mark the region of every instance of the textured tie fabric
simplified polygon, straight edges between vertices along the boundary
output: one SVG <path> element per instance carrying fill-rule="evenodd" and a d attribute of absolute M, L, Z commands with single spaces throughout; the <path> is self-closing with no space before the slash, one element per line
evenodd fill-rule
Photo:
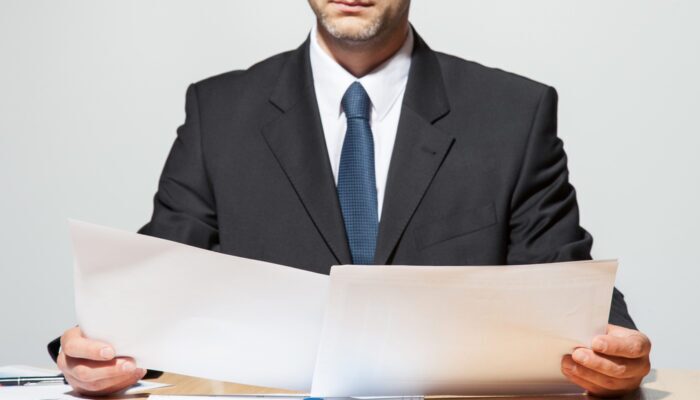
<path fill-rule="evenodd" d="M 338 177 L 337 189 L 352 257 L 353 264 L 372 264 L 374 258 L 378 228 L 377 196 L 375 176 L 374 141 L 369 122 L 369 116 L 371 104 L 369 97 L 362 85 L 357 81 L 349 86 L 342 99 L 341 103 L 347 119 L 347 128 L 342 149 Z"/>

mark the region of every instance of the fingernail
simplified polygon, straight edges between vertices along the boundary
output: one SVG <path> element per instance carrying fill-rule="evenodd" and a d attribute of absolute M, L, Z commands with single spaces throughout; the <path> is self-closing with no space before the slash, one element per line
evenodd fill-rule
<path fill-rule="evenodd" d="M 607 345 L 606 341 L 600 338 L 595 338 L 592 343 L 592 347 L 594 351 L 603 352 L 607 349 Z"/>
<path fill-rule="evenodd" d="M 574 360 L 581 363 L 585 363 L 588 359 L 588 355 L 582 350 L 577 350 L 573 352 L 572 356 Z"/>
<path fill-rule="evenodd" d="M 563 361 L 562 368 L 568 371 L 574 370 L 573 369 L 574 366 L 570 359 L 566 359 Z"/>
<path fill-rule="evenodd" d="M 122 366 L 122 370 L 127 373 L 134 372 L 136 368 L 135 364 L 131 362 L 125 362 Z"/>
<path fill-rule="evenodd" d="M 100 356 L 105 359 L 110 359 L 114 358 L 115 354 L 114 350 L 110 347 L 103 347 L 100 351 Z"/>
<path fill-rule="evenodd" d="M 138 371 L 140 377 L 139 379 L 143 378 L 147 373 L 147 369 L 143 369 L 139 368 Z"/>

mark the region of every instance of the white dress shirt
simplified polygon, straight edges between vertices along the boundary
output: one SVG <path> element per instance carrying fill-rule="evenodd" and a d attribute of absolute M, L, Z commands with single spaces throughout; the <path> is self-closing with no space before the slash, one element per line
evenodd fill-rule
<path fill-rule="evenodd" d="M 377 189 L 378 215 L 381 219 L 382 208 L 388 172 L 396 135 L 403 97 L 408 77 L 413 46 L 413 35 L 410 29 L 404 44 L 394 55 L 369 73 L 358 79 L 335 61 L 318 43 L 317 28 L 314 23 L 310 36 L 310 60 L 316 96 L 333 175 L 337 184 L 339 164 L 347 123 L 341 104 L 342 97 L 349 86 L 355 81 L 359 81 L 367 92 L 371 102 L 370 125 L 374 137 L 375 174 Z"/>

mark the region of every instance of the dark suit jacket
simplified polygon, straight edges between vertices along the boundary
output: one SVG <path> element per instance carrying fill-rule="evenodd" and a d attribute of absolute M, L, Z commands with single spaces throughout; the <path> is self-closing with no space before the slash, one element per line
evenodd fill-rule
<path fill-rule="evenodd" d="M 567 161 L 561 140 L 557 136 L 557 95 L 555 89 L 519 76 L 433 51 L 417 34 L 389 172 L 375 258 L 376 264 L 468 265 L 521 264 L 589 259 L 592 238 L 580 225 L 575 192 L 568 180 Z M 243 71 L 228 72 L 190 85 L 186 96 L 186 122 L 181 126 L 164 168 L 155 197 L 153 219 L 141 229 L 142 233 L 240 256 L 328 274 L 332 265 L 352 263 L 313 88 L 308 38 L 298 49 L 273 56 Z M 609 322 L 634 328 L 621 293 L 615 289 Z"/>

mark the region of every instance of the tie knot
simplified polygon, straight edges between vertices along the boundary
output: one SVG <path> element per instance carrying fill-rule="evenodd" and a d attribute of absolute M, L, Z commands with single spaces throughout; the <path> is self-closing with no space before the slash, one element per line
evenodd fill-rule
<path fill-rule="evenodd" d="M 367 93 L 360 82 L 356 81 L 350 85 L 343 96 L 341 103 L 342 106 L 347 118 L 359 118 L 369 120 L 369 115 L 371 102 Z"/>

